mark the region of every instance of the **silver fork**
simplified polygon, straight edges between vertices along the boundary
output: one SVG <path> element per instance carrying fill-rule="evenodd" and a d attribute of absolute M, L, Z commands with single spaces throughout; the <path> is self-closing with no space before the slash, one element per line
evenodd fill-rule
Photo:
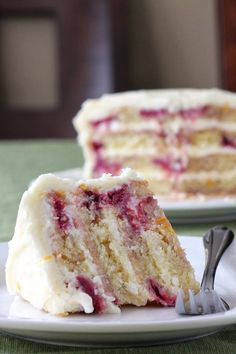
<path fill-rule="evenodd" d="M 216 269 L 223 254 L 228 247 L 232 242 L 234 238 L 234 233 L 226 227 L 216 226 L 208 231 L 204 236 L 203 240 L 206 256 L 206 265 L 202 279 L 200 292 L 195 295 L 189 289 L 189 298 L 186 302 L 184 298 L 184 294 L 182 290 L 179 290 L 176 301 L 175 309 L 178 314 L 195 315 L 204 315 L 212 313 L 221 312 L 226 311 L 230 309 L 229 305 L 220 297 L 214 289 L 214 284 Z"/>

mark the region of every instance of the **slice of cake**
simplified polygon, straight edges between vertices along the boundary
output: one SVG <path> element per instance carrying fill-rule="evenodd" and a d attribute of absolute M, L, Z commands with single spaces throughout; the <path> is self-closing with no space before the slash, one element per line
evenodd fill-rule
<path fill-rule="evenodd" d="M 174 305 L 178 288 L 182 288 L 185 292 L 190 288 L 197 292 L 198 286 L 192 268 L 185 256 L 176 235 L 145 182 L 130 170 L 125 170 L 120 176 L 114 177 L 105 175 L 99 179 L 77 182 L 67 179 L 61 179 L 53 175 L 42 175 L 33 183 L 23 196 L 19 209 L 14 237 L 10 243 L 9 254 L 6 267 L 6 277 L 8 289 L 12 292 L 20 295 L 38 308 L 56 314 L 64 314 L 83 311 L 87 313 L 109 313 L 118 312 L 121 305 L 129 304 L 141 306 L 151 303 L 167 306 Z"/>
<path fill-rule="evenodd" d="M 215 89 L 207 90 L 192 90 L 157 90 L 130 92 L 102 96 L 100 99 L 86 101 L 73 122 L 78 134 L 79 141 L 84 151 L 86 177 L 96 177 L 105 172 L 109 172 L 115 175 L 119 174 L 122 168 L 127 167 L 133 168 L 149 181 L 152 191 L 158 195 L 162 194 L 167 195 L 185 193 L 189 195 L 199 193 L 210 195 L 236 194 L 236 94 Z"/>

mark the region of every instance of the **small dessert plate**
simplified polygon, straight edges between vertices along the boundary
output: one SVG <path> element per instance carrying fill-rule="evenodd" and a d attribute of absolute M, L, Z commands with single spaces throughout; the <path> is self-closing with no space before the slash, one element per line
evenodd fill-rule
<path fill-rule="evenodd" d="M 185 223 L 212 222 L 217 222 L 217 223 L 225 221 L 235 220 L 236 210 L 236 196 L 232 197 L 217 197 L 205 198 L 202 196 L 198 196 L 189 198 L 182 196 L 181 199 L 173 197 L 169 199 L 161 197 L 158 197 L 159 203 L 168 218 L 169 218 L 171 222 L 179 224 Z M 66 170 L 65 171 L 55 172 L 56 175 L 65 178 L 79 179 L 83 179 L 83 170 L 79 168 L 76 169 Z"/>
<path fill-rule="evenodd" d="M 37 342 L 85 347 L 112 347 L 148 345 L 176 342 L 205 336 L 220 330 L 227 326 L 236 323 L 236 257 L 236 242 L 234 241 L 224 254 L 217 270 L 215 286 L 217 291 L 228 303 L 231 309 L 226 312 L 202 316 L 181 316 L 176 313 L 174 308 L 167 308 L 150 306 L 146 307 L 127 307 L 122 309 L 121 314 L 88 315 L 82 314 L 76 314 L 65 317 L 56 317 L 34 308 L 27 302 L 9 295 L 6 288 L 4 269 L 8 250 L 6 243 L 0 244 L 0 331 L 6 334 Z M 201 279 L 204 266 L 204 251 L 201 238 L 184 236 L 179 238 L 186 251 L 187 255 L 195 270 L 197 279 Z"/>

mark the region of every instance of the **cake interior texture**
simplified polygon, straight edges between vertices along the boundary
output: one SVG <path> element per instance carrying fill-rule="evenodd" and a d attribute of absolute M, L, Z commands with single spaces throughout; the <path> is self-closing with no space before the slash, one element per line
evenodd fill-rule
<path fill-rule="evenodd" d="M 74 121 L 74 125 L 78 133 L 79 142 L 83 149 L 85 160 L 85 176 L 90 177 L 96 177 L 107 171 L 117 176 L 123 167 L 130 167 L 138 172 L 149 181 L 152 191 L 158 195 L 175 193 L 193 195 L 200 193 L 207 195 L 215 195 L 236 194 L 236 94 L 215 89 L 203 90 L 192 90 L 160 90 L 140 91 L 106 95 L 99 99 L 86 101 Z"/>
<path fill-rule="evenodd" d="M 149 302 L 155 305 L 174 306 L 177 292 L 180 287 L 187 294 L 189 287 L 196 293 L 200 287 L 195 279 L 193 269 L 189 263 L 174 231 L 145 182 L 130 171 L 124 171 L 120 176 L 114 177 L 106 175 L 99 179 L 77 182 L 56 177 L 52 175 L 43 175 L 37 179 L 24 195 L 20 205 L 14 237 L 11 241 L 6 269 L 6 277 L 9 290 L 20 295 L 38 308 L 56 314 L 67 314 L 72 312 L 101 313 L 112 313 L 119 312 L 122 305 L 146 306 Z"/>

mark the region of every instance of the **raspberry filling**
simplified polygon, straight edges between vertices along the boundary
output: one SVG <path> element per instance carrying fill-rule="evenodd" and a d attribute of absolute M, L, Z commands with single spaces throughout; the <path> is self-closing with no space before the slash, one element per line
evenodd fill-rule
<path fill-rule="evenodd" d="M 118 209 L 118 217 L 122 219 L 127 221 L 131 228 L 133 232 L 130 237 L 139 232 L 146 227 L 150 220 L 151 220 L 153 211 L 156 206 L 157 202 L 153 197 L 149 196 L 144 198 L 140 200 L 131 195 L 128 190 L 128 185 L 123 184 L 120 188 L 102 193 L 100 194 L 90 190 L 84 192 L 85 196 L 82 206 L 87 208 L 95 213 L 100 211 L 103 207 L 104 208 L 112 206 Z"/>
<path fill-rule="evenodd" d="M 152 279 L 148 279 L 148 290 L 151 296 L 156 303 L 159 304 L 166 306 L 174 306 L 176 299 L 176 295 L 170 296 L 164 288 L 160 286 L 156 280 L 151 278 Z"/>
<path fill-rule="evenodd" d="M 156 158 L 152 160 L 153 164 L 160 166 L 161 168 L 170 174 L 180 174 L 186 171 L 186 167 L 183 162 L 180 158 L 174 160 L 166 158 L 167 159 L 164 159 Z"/>
<path fill-rule="evenodd" d="M 76 289 L 80 289 L 91 297 L 92 299 L 94 310 L 95 313 L 100 313 L 104 312 L 106 306 L 105 301 L 103 297 L 97 294 L 97 290 L 96 287 L 93 282 L 89 279 L 83 276 L 77 276 L 76 279 L 77 283 L 76 285 Z"/>
<path fill-rule="evenodd" d="M 162 117 L 170 113 L 168 111 L 167 109 L 141 109 L 139 112 L 139 114 L 144 118 L 148 118 L 146 119 L 153 118 L 157 118 L 157 119 Z"/>
<path fill-rule="evenodd" d="M 95 176 L 99 176 L 103 174 L 104 173 L 110 173 L 113 175 L 118 175 L 120 172 L 122 168 L 122 166 L 118 163 L 112 162 L 105 159 L 99 156 L 98 156 L 96 160 L 96 163 L 93 170 Z"/>
<path fill-rule="evenodd" d="M 101 142 L 93 141 L 91 144 L 95 154 L 95 158 L 96 162 L 94 168 L 93 167 L 93 172 L 95 176 L 99 176 L 103 174 L 104 173 L 110 173 L 113 175 L 118 175 L 122 169 L 122 165 L 119 163 L 111 161 L 106 160 L 102 155 L 102 150 L 104 146 Z"/>
<path fill-rule="evenodd" d="M 65 202 L 61 194 L 56 192 L 53 192 L 49 194 L 49 201 L 53 208 L 53 212 L 56 222 L 58 228 L 63 231 L 66 231 L 70 226 L 69 218 L 66 213 L 65 208 Z"/>
<path fill-rule="evenodd" d="M 200 117 L 205 115 L 206 114 L 208 110 L 208 106 L 202 106 L 202 107 L 187 109 L 183 110 L 179 110 L 178 114 L 184 119 L 193 120 L 193 121 Z"/>
<path fill-rule="evenodd" d="M 141 109 L 139 112 L 140 116 L 146 119 L 150 119 L 154 118 L 155 119 L 159 119 L 166 116 L 172 116 L 176 115 L 176 114 L 180 116 L 184 119 L 193 120 L 193 121 L 202 116 L 206 115 L 208 111 L 209 107 L 207 106 L 202 106 L 202 107 L 186 109 L 182 109 L 177 112 L 174 114 L 167 109 L 162 108 L 160 109 Z"/>
<path fill-rule="evenodd" d="M 110 116 L 106 117 L 102 119 L 91 121 L 91 126 L 95 129 L 101 126 L 106 128 L 106 129 L 110 128 L 111 123 L 117 119 L 117 117 L 115 116 Z"/>
<path fill-rule="evenodd" d="M 227 147 L 236 148 L 236 139 L 230 138 L 226 136 L 223 136 L 221 144 L 222 146 Z"/>
<path fill-rule="evenodd" d="M 94 151 L 98 152 L 99 150 L 103 148 L 103 144 L 101 142 L 93 141 L 91 144 L 92 147 Z"/>

